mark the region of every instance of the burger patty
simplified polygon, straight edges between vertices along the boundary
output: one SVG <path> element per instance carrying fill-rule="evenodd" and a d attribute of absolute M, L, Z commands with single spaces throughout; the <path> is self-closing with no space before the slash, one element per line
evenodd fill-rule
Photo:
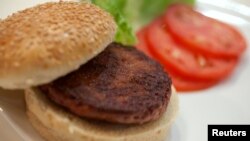
<path fill-rule="evenodd" d="M 158 63 L 146 56 L 132 47 L 124 47 L 122 44 L 112 43 L 99 55 L 82 66 L 77 70 L 48 84 L 37 87 L 50 98 L 49 99 L 68 110 L 77 115 L 83 117 L 117 123 L 128 124 L 139 124 L 158 119 L 165 111 L 171 95 L 171 80 Z"/>

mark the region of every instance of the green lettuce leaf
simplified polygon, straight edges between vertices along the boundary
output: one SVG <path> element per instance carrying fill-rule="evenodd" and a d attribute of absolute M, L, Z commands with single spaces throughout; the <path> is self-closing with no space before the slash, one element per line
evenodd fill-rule
<path fill-rule="evenodd" d="M 163 13 L 170 4 L 177 3 L 184 3 L 193 5 L 195 2 L 195 0 L 135 0 L 127 0 L 126 11 L 126 17 L 131 23 L 134 30 L 135 31 L 136 31 L 142 27 L 150 22 L 158 16 Z"/>
<path fill-rule="evenodd" d="M 91 0 L 92 2 L 110 13 L 114 18 L 116 22 L 118 27 L 115 39 L 116 42 L 122 43 L 126 45 L 131 45 L 135 44 L 136 39 L 133 31 L 131 26 L 127 20 L 125 16 L 124 10 L 126 6 L 127 0 Z"/>
<path fill-rule="evenodd" d="M 115 39 L 115 41 L 126 45 L 134 45 L 136 41 L 135 34 L 136 31 L 147 24 L 165 11 L 168 5 L 178 2 L 179 3 L 194 4 L 195 0 L 81 0 L 84 1 L 89 1 L 98 6 L 109 12 L 114 18 L 116 22 L 118 27 Z"/>

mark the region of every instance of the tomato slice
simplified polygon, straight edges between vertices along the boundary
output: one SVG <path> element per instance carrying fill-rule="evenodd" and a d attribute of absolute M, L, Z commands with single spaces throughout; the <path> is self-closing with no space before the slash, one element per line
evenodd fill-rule
<path fill-rule="evenodd" d="M 176 4 L 169 7 L 164 16 L 164 21 L 169 31 L 174 37 L 178 42 L 180 42 L 190 49 L 198 53 L 205 55 L 221 58 L 232 58 L 239 57 L 243 52 L 246 48 L 246 42 L 243 36 L 234 28 L 229 25 L 216 20 L 205 16 L 197 12 L 191 7 L 184 5 Z"/>
<path fill-rule="evenodd" d="M 160 20 L 156 20 L 148 29 L 146 34 L 146 38 L 148 45 L 149 49 L 153 55 L 158 60 L 166 67 L 166 69 L 182 77 L 187 78 L 191 80 L 217 80 L 222 79 L 229 75 L 232 71 L 235 66 L 237 61 L 234 59 L 227 60 L 219 59 L 207 58 L 199 54 L 196 54 L 190 51 L 185 49 L 179 44 L 174 41 L 169 33 L 164 29 L 165 25 Z"/>
<path fill-rule="evenodd" d="M 210 87 L 216 84 L 216 81 L 198 81 L 188 80 L 184 78 L 180 77 L 180 76 L 173 73 L 166 69 L 165 69 L 167 74 L 169 74 L 172 80 L 172 82 L 175 87 L 177 91 L 195 91 L 205 89 Z M 147 55 L 153 58 L 156 58 L 154 57 L 153 57 L 148 47 L 145 36 L 147 29 L 148 28 L 143 28 L 136 34 L 138 39 L 138 44 L 136 46 L 137 49 L 143 52 Z"/>
<path fill-rule="evenodd" d="M 180 76 L 173 73 L 168 70 L 166 70 L 167 72 L 170 76 L 172 80 L 172 82 L 177 91 L 184 92 L 190 91 L 194 91 L 206 89 L 218 83 L 218 81 L 198 81 L 190 80 L 180 77 Z"/>
<path fill-rule="evenodd" d="M 137 45 L 135 47 L 140 51 L 144 53 L 148 56 L 152 58 L 153 58 L 148 48 L 146 43 L 146 39 L 145 35 L 147 30 L 147 27 L 142 28 L 140 31 L 138 31 L 136 35 L 138 40 Z"/>

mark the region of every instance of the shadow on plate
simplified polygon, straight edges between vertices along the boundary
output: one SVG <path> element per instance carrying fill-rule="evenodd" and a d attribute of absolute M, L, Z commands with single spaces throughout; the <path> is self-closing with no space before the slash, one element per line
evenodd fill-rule
<path fill-rule="evenodd" d="M 2 116 L 0 119 L 5 121 L 1 121 L 1 122 L 5 122 L 4 124 L 9 126 L 5 128 L 9 128 L 13 130 L 11 136 L 13 137 L 5 137 L 10 139 L 13 138 L 14 135 L 20 139 L 15 141 L 40 141 L 44 141 L 35 131 L 28 120 L 25 111 L 24 92 L 20 90 L 6 90 L 0 89 L 0 105 L 1 111 L 0 116 Z"/>

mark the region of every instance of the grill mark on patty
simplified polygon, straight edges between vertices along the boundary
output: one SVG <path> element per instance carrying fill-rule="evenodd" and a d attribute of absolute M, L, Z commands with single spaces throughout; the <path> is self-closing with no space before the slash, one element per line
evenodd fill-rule
<path fill-rule="evenodd" d="M 67 109 L 78 116 L 92 118 L 111 122 L 128 124 L 131 123 L 142 123 L 157 119 L 164 113 L 171 95 L 171 80 L 158 63 L 147 57 L 142 53 L 131 47 L 124 47 L 121 45 L 116 43 L 112 43 L 99 55 L 82 66 L 77 70 L 48 84 L 39 87 L 42 92 L 47 94 L 51 100 Z"/>

